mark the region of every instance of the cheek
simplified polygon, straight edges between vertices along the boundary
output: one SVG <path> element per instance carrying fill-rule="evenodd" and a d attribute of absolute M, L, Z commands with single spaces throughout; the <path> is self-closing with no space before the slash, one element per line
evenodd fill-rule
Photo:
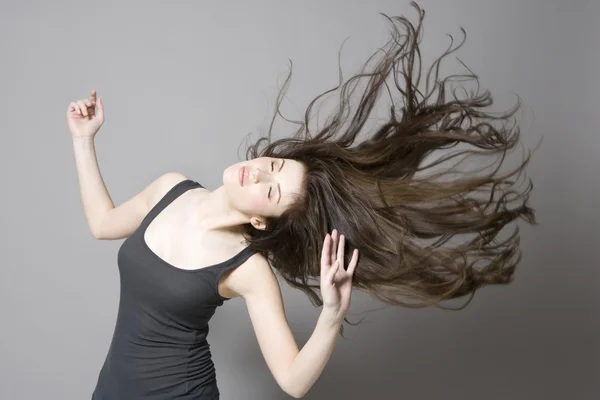
<path fill-rule="evenodd" d="M 262 209 L 265 207 L 266 203 L 266 197 L 258 190 L 253 190 L 249 192 L 248 196 L 249 206 L 253 208 L 254 209 Z M 258 189 L 260 188 L 255 188 Z"/>

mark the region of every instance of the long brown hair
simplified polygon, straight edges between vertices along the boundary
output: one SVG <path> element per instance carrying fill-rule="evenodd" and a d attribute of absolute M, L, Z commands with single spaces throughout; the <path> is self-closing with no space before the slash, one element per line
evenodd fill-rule
<path fill-rule="evenodd" d="M 246 158 L 269 157 L 295 159 L 306 167 L 303 189 L 294 203 L 278 218 L 268 218 L 265 231 L 245 225 L 245 236 L 250 247 L 262 253 L 289 284 L 305 292 L 316 307 L 323 304 L 316 292 L 319 288 L 320 258 L 324 236 L 335 228 L 346 237 L 346 266 L 355 247 L 361 253 L 352 283 L 355 287 L 388 304 L 410 307 L 435 307 L 458 310 L 468 305 L 477 289 L 486 285 L 510 283 L 521 257 L 518 226 L 506 238 L 500 239 L 501 228 L 520 217 L 530 224 L 536 224 L 534 212 L 527 204 L 532 185 L 530 178 L 520 191 L 517 183 L 530 159 L 531 150 L 515 168 L 503 173 L 499 171 L 508 153 L 519 143 L 520 131 L 516 124 L 510 124 L 521 103 L 503 113 L 484 112 L 492 103 L 490 91 L 476 92 L 462 99 L 453 90 L 451 99 L 446 99 L 449 84 L 455 79 L 479 81 L 473 73 L 439 78 L 440 62 L 463 45 L 451 46 L 427 69 L 424 94 L 419 86 L 422 76 L 419 44 L 424 12 L 412 1 L 419 15 L 416 27 L 404 16 L 385 17 L 392 27 L 390 41 L 365 63 L 360 73 L 344 81 L 340 70 L 340 84 L 311 101 L 302 121 L 288 121 L 300 125 L 292 136 L 273 141 L 271 135 L 275 119 L 280 115 L 280 105 L 291 80 L 291 70 L 277 98 L 276 109 L 267 134 L 247 149 Z M 310 126 L 312 108 L 321 97 L 339 90 L 339 107 L 315 133 Z M 482 175 L 453 168 L 440 167 L 440 163 L 460 157 L 463 162 L 471 156 L 482 156 L 485 161 L 497 160 L 498 166 Z M 356 138 L 364 131 L 382 91 L 387 93 L 391 101 L 388 118 L 362 140 Z M 433 151 L 453 148 L 458 145 L 464 146 L 464 150 L 450 152 L 429 163 L 424 161 Z M 457 308 L 444 307 L 440 301 L 469 295 L 465 304 Z M 350 101 L 360 80 L 368 81 L 354 109 Z"/>

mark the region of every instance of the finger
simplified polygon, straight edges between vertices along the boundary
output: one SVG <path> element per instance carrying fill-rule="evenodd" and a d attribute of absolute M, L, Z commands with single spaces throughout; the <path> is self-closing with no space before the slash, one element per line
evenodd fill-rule
<path fill-rule="evenodd" d="M 331 241 L 331 237 L 328 233 L 324 239 L 322 252 L 321 257 L 321 262 L 322 268 L 324 268 L 328 269 L 330 263 Z"/>
<path fill-rule="evenodd" d="M 330 286 L 332 286 L 335 282 L 335 276 L 339 268 L 340 263 L 338 261 L 333 264 L 331 268 L 328 272 L 327 274 L 326 283 Z"/>
<path fill-rule="evenodd" d="M 94 110 L 95 106 L 90 99 L 86 99 L 81 101 L 83 102 L 83 103 L 85 107 L 84 107 L 86 114 L 85 114 L 88 119 L 89 119 L 95 115 Z"/>
<path fill-rule="evenodd" d="M 355 249 L 351 260 L 348 266 L 347 272 L 350 277 L 352 277 L 354 273 L 356 266 L 358 262 L 359 253 L 358 249 Z"/>
<path fill-rule="evenodd" d="M 96 114 L 95 110 L 96 106 L 95 102 L 89 101 L 90 100 L 86 101 L 87 110 L 90 117 L 92 117 Z"/>
<path fill-rule="evenodd" d="M 101 97 L 99 97 L 97 103 L 97 110 L 96 114 L 98 117 L 103 118 L 104 116 L 104 110 L 103 101 Z"/>
<path fill-rule="evenodd" d="M 82 114 L 80 106 L 75 101 L 73 104 L 74 109 L 74 113 L 78 116 L 82 116 Z"/>
<path fill-rule="evenodd" d="M 80 100 L 76 102 L 79 106 L 83 116 L 88 116 L 87 107 L 84 102 L 85 101 Z"/>
<path fill-rule="evenodd" d="M 81 117 L 78 105 L 76 103 L 72 102 L 69 106 L 67 115 L 68 115 L 69 118 L 79 118 Z"/>
<path fill-rule="evenodd" d="M 92 90 L 90 94 L 89 102 L 89 106 L 87 106 L 93 108 L 96 106 L 97 102 L 97 95 L 95 90 Z"/>
<path fill-rule="evenodd" d="M 330 256 L 329 265 L 333 265 L 337 259 L 336 255 L 336 251 L 338 236 L 338 232 L 335 228 L 332 232 L 332 238 Z"/>
<path fill-rule="evenodd" d="M 345 259 L 344 256 L 345 237 L 344 235 L 340 235 L 340 236 L 337 249 L 337 258 L 342 266 L 343 269 L 343 264 Z"/>

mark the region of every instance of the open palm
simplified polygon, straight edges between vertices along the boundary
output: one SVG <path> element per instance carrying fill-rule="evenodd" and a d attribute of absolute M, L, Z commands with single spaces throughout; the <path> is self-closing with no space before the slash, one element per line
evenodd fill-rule
<path fill-rule="evenodd" d="M 343 268 L 344 258 L 344 254 L 345 238 L 343 234 L 338 238 L 338 233 L 335 228 L 330 236 L 328 233 L 325 238 L 321 258 L 321 280 L 320 285 L 322 298 L 324 307 L 334 310 L 341 315 L 345 315 L 349 307 L 351 294 L 353 274 L 358 261 L 358 249 L 355 249 L 347 269 Z"/>

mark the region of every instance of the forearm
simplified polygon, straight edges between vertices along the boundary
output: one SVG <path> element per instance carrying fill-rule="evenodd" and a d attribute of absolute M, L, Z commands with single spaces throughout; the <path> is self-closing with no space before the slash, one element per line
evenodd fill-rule
<path fill-rule="evenodd" d="M 308 341 L 297 355 L 288 372 L 288 392 L 300 397 L 304 396 L 313 385 L 321 374 L 331 355 L 338 335 L 343 318 L 339 318 L 333 311 L 323 309 L 319 317 L 316 327 Z"/>
<path fill-rule="evenodd" d="M 78 176 L 80 195 L 83 205 L 84 213 L 91 233 L 95 236 L 95 230 L 104 216 L 109 210 L 114 208 L 114 204 L 107 190 L 99 170 L 95 149 L 94 138 L 83 138 L 81 139 L 73 139 L 73 145 Z"/>

